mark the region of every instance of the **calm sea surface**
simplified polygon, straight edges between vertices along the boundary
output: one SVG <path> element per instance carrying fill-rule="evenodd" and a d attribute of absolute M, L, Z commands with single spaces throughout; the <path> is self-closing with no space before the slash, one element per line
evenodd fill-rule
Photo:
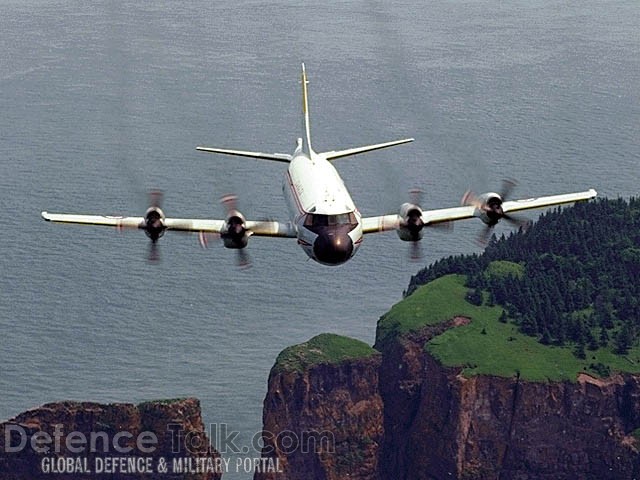
<path fill-rule="evenodd" d="M 199 144 L 275 152 L 291 152 L 300 129 L 299 69 L 304 60 L 310 79 L 312 130 L 315 150 L 324 151 L 413 136 L 415 143 L 335 163 L 364 215 L 394 212 L 414 185 L 425 189 L 424 207 L 456 206 L 466 188 L 497 189 L 503 176 L 520 181 L 517 194 L 524 197 L 594 188 L 611 197 L 638 195 L 640 150 L 640 9 L 637 0 L 564 2 L 436 1 L 271 2 L 0 0 L 0 320 L 0 420 L 46 402 L 65 399 L 136 402 L 149 399 L 192 395 L 201 398 L 206 423 L 225 423 L 241 433 L 243 447 L 261 426 L 261 410 L 269 370 L 279 350 L 327 330 L 373 342 L 376 321 L 400 296 L 419 265 L 407 260 L 407 247 L 392 233 L 367 237 L 357 256 L 345 265 L 334 269 L 309 261 L 294 241 L 255 238 L 250 241 L 251 270 L 238 271 L 232 253 L 218 245 L 203 252 L 192 235 L 166 235 L 161 242 L 162 263 L 147 263 L 147 238 L 140 232 L 117 233 L 108 229 L 50 225 L 40 219 L 40 211 L 141 215 L 145 211 L 147 190 L 158 187 L 165 192 L 164 209 L 168 216 L 221 217 L 220 195 L 235 192 L 247 217 L 287 219 L 280 191 L 285 165 L 238 158 L 215 157 L 194 151 Z M 429 232 L 424 240 L 425 264 L 445 255 L 477 251 L 474 241 L 480 222 L 462 222 L 453 233 Z M 239 472 L 225 478 L 248 478 Z"/>

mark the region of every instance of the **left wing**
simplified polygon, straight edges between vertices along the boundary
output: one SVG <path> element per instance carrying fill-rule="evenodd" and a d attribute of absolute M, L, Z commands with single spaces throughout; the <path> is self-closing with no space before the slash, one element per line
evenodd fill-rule
<path fill-rule="evenodd" d="M 440 223 L 473 218 L 476 216 L 476 208 L 469 206 L 457 207 L 433 210 L 423 211 L 421 216 L 424 226 L 435 225 Z M 389 231 L 398 229 L 402 220 L 401 216 L 397 214 L 390 214 L 388 215 L 362 218 L 363 228 L 363 234 Z"/>
<path fill-rule="evenodd" d="M 112 227 L 121 229 L 128 228 L 146 229 L 146 217 L 133 217 L 111 216 L 64 214 L 53 214 L 45 211 L 41 214 L 44 220 L 56 223 L 61 223 Z M 226 220 L 208 219 L 195 219 L 161 218 L 162 226 L 167 230 L 194 232 L 215 233 L 220 234 L 226 230 L 227 224 Z M 292 224 L 272 221 L 246 221 L 246 227 L 253 235 L 261 236 L 296 238 L 296 231 Z"/>
<path fill-rule="evenodd" d="M 588 200 L 596 197 L 597 193 L 595 189 L 591 189 L 584 192 L 566 194 L 551 196 L 511 201 L 506 201 L 501 205 L 505 213 L 521 211 L 532 209 L 564 204 Z"/>
<path fill-rule="evenodd" d="M 502 208 L 505 213 L 515 212 L 589 200 L 597 196 L 596 190 L 591 189 L 587 191 L 574 193 L 502 202 Z M 425 227 L 432 226 L 442 223 L 473 218 L 479 216 L 480 211 L 474 206 L 463 206 L 450 208 L 421 211 L 421 218 Z M 386 215 L 362 218 L 363 234 L 397 230 L 404 218 L 397 214 Z"/>

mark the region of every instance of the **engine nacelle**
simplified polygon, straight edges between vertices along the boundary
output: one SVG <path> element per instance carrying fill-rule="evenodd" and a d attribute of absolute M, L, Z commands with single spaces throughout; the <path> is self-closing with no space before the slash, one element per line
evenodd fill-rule
<path fill-rule="evenodd" d="M 238 211 L 232 211 L 226 220 L 226 228 L 224 232 L 221 232 L 221 237 L 226 248 L 235 249 L 242 249 L 246 247 L 251 233 L 246 227 L 246 221 L 244 216 Z"/>
<path fill-rule="evenodd" d="M 495 226 L 504 216 L 504 212 L 502 208 L 503 199 L 500 195 L 494 192 L 490 192 L 479 196 L 478 200 L 480 204 L 476 209 L 476 216 L 481 219 L 482 222 L 489 226 Z"/>
<path fill-rule="evenodd" d="M 164 222 L 165 214 L 158 206 L 153 206 L 148 208 L 144 216 L 144 226 L 142 227 L 148 237 L 154 242 L 164 235 L 165 227 Z"/>
<path fill-rule="evenodd" d="M 399 212 L 400 220 L 399 228 L 396 230 L 400 239 L 404 241 L 419 241 L 422 237 L 422 230 L 424 226 L 422 218 L 422 210 L 418 205 L 410 203 L 404 203 L 401 207 Z"/>

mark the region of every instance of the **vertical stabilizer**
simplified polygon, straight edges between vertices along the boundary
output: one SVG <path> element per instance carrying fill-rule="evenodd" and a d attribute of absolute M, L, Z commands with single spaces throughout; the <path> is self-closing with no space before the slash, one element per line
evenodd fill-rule
<path fill-rule="evenodd" d="M 308 99 L 307 87 L 308 83 L 305 67 L 304 63 L 302 63 L 302 74 L 301 78 L 302 88 L 302 98 L 303 120 L 303 143 L 302 147 L 304 152 L 311 156 L 312 150 L 310 136 L 310 124 L 309 120 Z"/>

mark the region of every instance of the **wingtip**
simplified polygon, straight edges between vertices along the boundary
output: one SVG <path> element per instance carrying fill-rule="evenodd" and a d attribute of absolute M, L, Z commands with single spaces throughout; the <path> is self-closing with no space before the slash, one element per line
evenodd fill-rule
<path fill-rule="evenodd" d="M 203 146 L 197 146 L 196 149 L 197 151 L 201 151 L 209 153 L 215 153 L 212 148 Z"/>
<path fill-rule="evenodd" d="M 50 219 L 48 215 L 48 212 L 44 211 L 41 212 L 41 217 L 46 221 L 50 221 Z"/>

